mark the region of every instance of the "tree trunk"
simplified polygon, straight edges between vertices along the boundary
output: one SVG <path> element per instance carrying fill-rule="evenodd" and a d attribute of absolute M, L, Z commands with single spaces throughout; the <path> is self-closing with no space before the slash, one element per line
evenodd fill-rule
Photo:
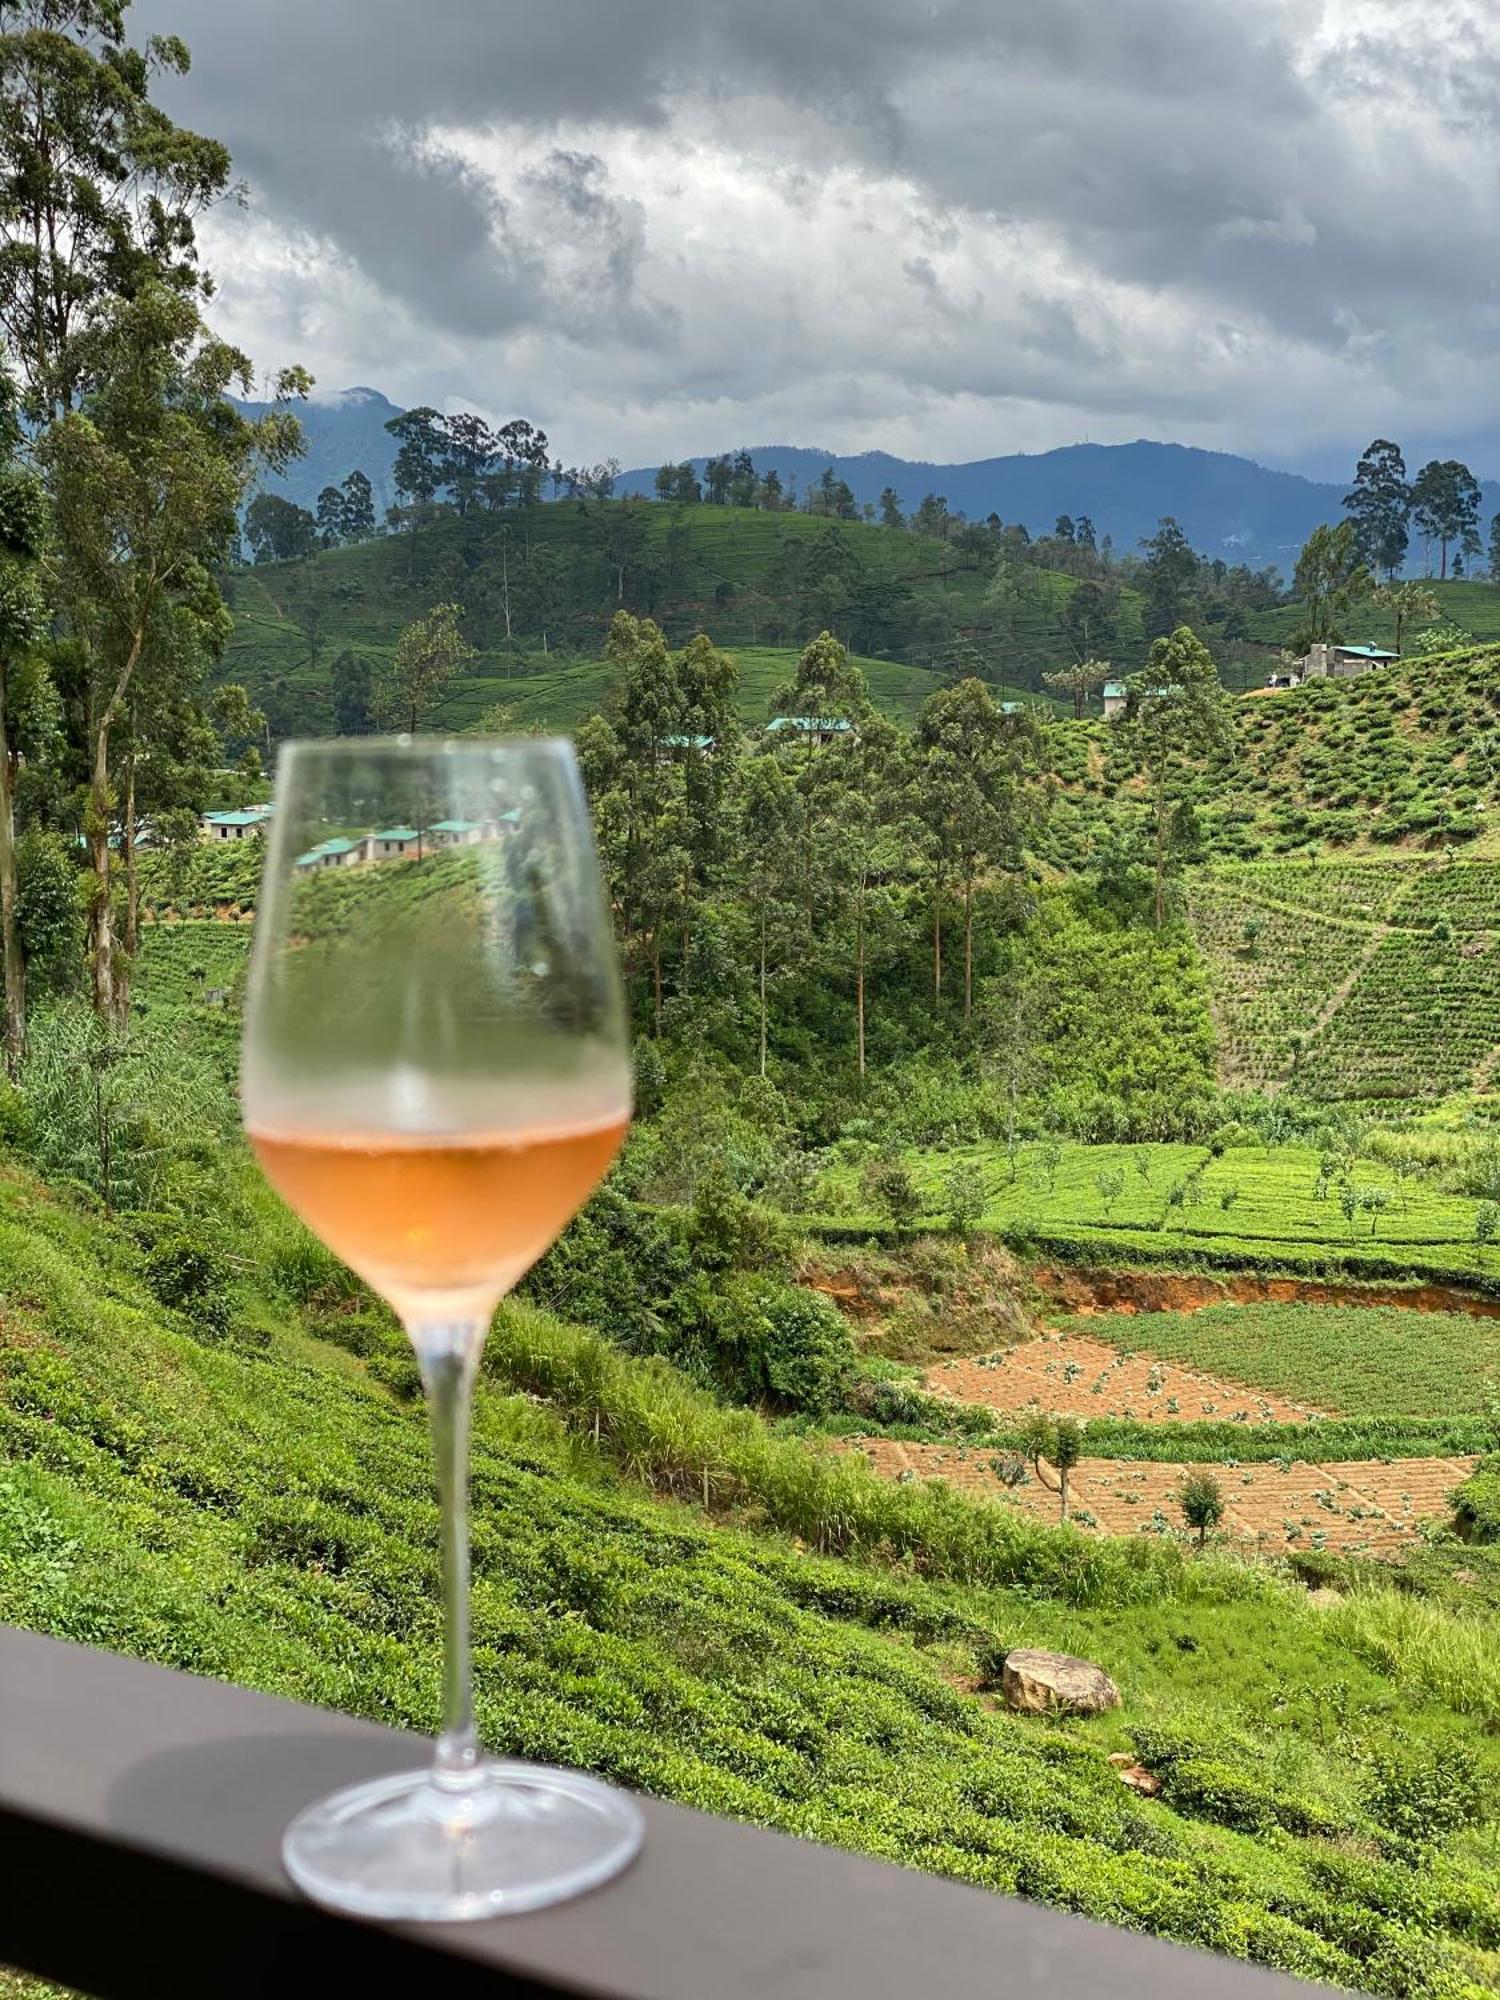
<path fill-rule="evenodd" d="M 661 931 L 659 923 L 653 933 L 653 1035 L 659 1039 L 661 1033 L 663 996 Z"/>
<path fill-rule="evenodd" d="M 4 997 L 4 1059 L 8 1074 L 15 1079 L 24 1053 L 26 1021 L 25 964 L 18 927 L 19 890 L 14 817 L 14 775 L 6 725 L 6 668 L 0 661 L 0 949 L 3 953 Z"/>
<path fill-rule="evenodd" d="M 940 881 L 935 890 L 933 916 L 933 990 L 935 1003 L 940 1002 L 942 987 L 942 919 L 941 915 L 942 887 Z"/>
<path fill-rule="evenodd" d="M 1063 1522 L 1067 1522 L 1069 1511 L 1069 1494 L 1068 1490 L 1069 1474 L 1068 1469 L 1064 1467 L 1059 1467 L 1060 1518 Z"/>
<path fill-rule="evenodd" d="M 1165 800 L 1159 796 L 1156 804 L 1155 823 L 1155 841 L 1154 928 L 1158 931 L 1162 928 L 1164 917 L 1164 888 L 1166 825 Z"/>
<path fill-rule="evenodd" d="M 865 907 L 863 893 L 858 906 L 856 937 L 856 995 L 858 1075 L 862 1081 L 866 1074 L 865 995 Z"/>
<path fill-rule="evenodd" d="M 115 1010 L 113 910 L 111 900 L 109 832 L 109 733 L 122 711 L 143 648 L 147 618 L 154 603 L 155 591 L 148 591 L 140 614 L 141 622 L 133 634 L 130 648 L 107 704 L 93 726 L 94 738 L 88 797 L 86 834 L 90 868 L 95 878 L 88 909 L 88 945 L 91 973 L 92 999 L 97 1018 L 109 1024 Z"/>
<path fill-rule="evenodd" d="M 137 849 L 135 835 L 135 756 L 133 748 L 127 758 L 122 845 L 122 854 L 125 862 L 127 883 L 127 913 L 124 946 L 126 953 L 133 956 L 137 950 L 139 934 L 139 893 Z"/>
<path fill-rule="evenodd" d="M 965 945 L 963 1018 L 966 1023 L 970 1020 L 972 1011 L 972 948 L 973 916 L 972 909 L 973 881 L 972 876 L 965 876 Z"/>
<path fill-rule="evenodd" d="M 512 638 L 512 626 L 511 607 L 508 577 L 508 552 L 502 545 L 502 593 L 505 634 L 508 643 Z"/>
<path fill-rule="evenodd" d="M 96 728 L 87 807 L 87 839 L 90 869 L 94 877 L 88 908 L 88 939 L 93 1007 L 97 1018 L 108 1023 L 114 1014 L 114 934 L 110 879 L 108 725 Z"/>
<path fill-rule="evenodd" d="M 759 978 L 759 1075 L 764 1078 L 767 1072 L 768 1013 L 767 1004 L 767 927 L 766 910 L 764 900 L 761 905 L 760 924 Z"/>

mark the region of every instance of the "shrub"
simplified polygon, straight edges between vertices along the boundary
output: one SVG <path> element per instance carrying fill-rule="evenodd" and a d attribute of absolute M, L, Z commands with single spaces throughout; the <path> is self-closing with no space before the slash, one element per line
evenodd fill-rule
<path fill-rule="evenodd" d="M 853 1362 L 853 1346 L 848 1327 L 838 1309 L 819 1294 L 784 1282 L 741 1282 L 731 1288 L 722 1322 L 725 1345 L 740 1392 L 787 1409 L 823 1416 L 841 1403 Z"/>
<path fill-rule="evenodd" d="M 1500 1541 L 1500 1454 L 1493 1454 L 1479 1464 L 1453 1495 L 1459 1532 L 1472 1541 L 1487 1543 Z"/>
<path fill-rule="evenodd" d="M 218 1251 L 200 1239 L 181 1231 L 158 1242 L 145 1257 L 144 1276 L 153 1295 L 165 1306 L 181 1312 L 200 1333 L 218 1338 L 228 1329 L 233 1306 L 228 1290 L 229 1267 Z"/>
<path fill-rule="evenodd" d="M 922 1197 L 909 1169 L 900 1158 L 884 1156 L 869 1162 L 862 1176 L 862 1186 L 869 1199 L 898 1227 L 906 1227 L 915 1222 L 922 1209 Z"/>
<path fill-rule="evenodd" d="M 1487 1788 L 1484 1773 L 1477 1767 L 1470 1751 L 1454 1743 L 1413 1752 L 1396 1750 L 1376 1761 L 1364 1792 L 1364 1804 L 1385 1830 L 1391 1846 L 1399 1852 L 1415 1853 L 1486 1817 Z"/>

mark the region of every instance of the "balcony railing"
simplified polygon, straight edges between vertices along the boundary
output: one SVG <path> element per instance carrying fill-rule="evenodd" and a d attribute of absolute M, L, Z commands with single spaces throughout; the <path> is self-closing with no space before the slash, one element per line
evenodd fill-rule
<path fill-rule="evenodd" d="M 425 1760 L 426 1742 L 376 1725 L 0 1627 L 0 1960 L 113 2000 L 288 2000 L 307 1993 L 585 1995 L 634 2000 L 924 2000 L 926 1996 L 1033 1995 L 1062 2000 L 1310 2000 L 1319 1988 L 843 1853 L 649 1800 L 642 1859 L 608 1887 L 554 1910 L 471 1925 L 380 1927 L 325 1913 L 300 1899 L 281 1874 L 281 1830 L 300 1807 L 338 1785 Z"/>

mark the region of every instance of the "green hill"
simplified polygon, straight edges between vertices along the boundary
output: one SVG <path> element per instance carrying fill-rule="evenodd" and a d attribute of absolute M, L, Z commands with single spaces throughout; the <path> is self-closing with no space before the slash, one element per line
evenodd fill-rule
<path fill-rule="evenodd" d="M 1428 581 L 1439 604 L 1438 623 L 1457 625 L 1478 640 L 1500 640 L 1500 584 L 1487 581 Z M 1300 603 L 1292 602 L 1248 617 L 1245 636 L 1252 640 L 1279 645 L 1286 644 L 1305 615 Z M 1361 608 L 1347 637 L 1352 641 L 1393 647 L 1396 637 L 1393 617 L 1372 603 Z"/>
<path fill-rule="evenodd" d="M 854 1457 L 824 1458 L 708 1401 L 658 1364 L 637 1363 L 531 1312 L 502 1316 L 480 1397 L 474 1461 L 478 1715 L 493 1749 L 581 1766 L 667 1797 L 1374 1993 L 1478 1995 L 1497 1935 L 1484 1851 L 1443 1773 L 1462 1767 L 1492 1787 L 1500 1694 L 1482 1620 L 1457 1618 L 1377 1584 L 1329 1614 L 1271 1571 L 1157 1544 L 1094 1542 L 934 1488 L 883 1485 Z M 0 1258 L 7 1338 L 0 1360 L 0 1615 L 38 1630 L 420 1729 L 434 1727 L 438 1693 L 434 1529 L 424 1425 L 399 1337 L 352 1298 L 329 1261 L 275 1209 L 236 1148 L 216 1178 L 218 1212 L 246 1260 L 219 1330 L 161 1303 L 132 1235 L 5 1166 Z M 999 1713 L 980 1691 L 1000 1652 L 1020 1642 L 1088 1652 L 1120 1679 L 1125 1707 L 1094 1725 Z M 1124 1746 L 1165 1775 L 1160 1799 L 1140 1800 L 1106 1761 Z M 1438 1822 L 1424 1842 L 1407 1843 L 1397 1805 L 1422 1781 Z M 1327 1691 L 1340 1688 L 1338 1729 L 1326 1728 Z"/>
<path fill-rule="evenodd" d="M 1038 689 L 1041 671 L 1070 656 L 1060 621 L 1075 580 L 1059 573 L 1023 568 L 1020 593 L 1000 626 L 985 607 L 986 573 L 944 542 L 855 522 L 760 510 L 635 502 L 550 505 L 517 517 L 440 518 L 421 532 L 238 571 L 228 580 L 235 627 L 221 672 L 249 688 L 280 734 L 331 730 L 329 671 L 339 652 L 350 649 L 378 667 L 404 626 L 439 601 L 459 601 L 477 660 L 436 720 L 460 728 L 495 701 L 508 703 L 522 721 L 566 727 L 597 706 L 608 684 L 599 658 L 610 618 L 620 605 L 656 617 L 675 643 L 701 630 L 738 654 L 746 677 L 745 714 L 756 720 L 805 639 L 824 627 L 835 630 L 865 662 L 879 703 L 898 717 L 913 714 L 955 646 L 974 645 L 1002 694 Z M 1121 611 L 1121 644 L 1139 647 L 1139 603 L 1126 592 Z M 608 559 L 635 541 L 622 580 Z"/>
<path fill-rule="evenodd" d="M 1194 925 L 1210 968 L 1222 1079 L 1233 1086 L 1256 1088 L 1292 1084 L 1313 1098 L 1414 1099 L 1489 1088 L 1500 1065 L 1500 867 L 1491 862 L 1406 859 L 1347 863 L 1254 864 L 1216 868 L 1195 880 L 1190 898 Z"/>
<path fill-rule="evenodd" d="M 1207 854 L 1227 860 L 1460 847 L 1482 854 L 1500 853 L 1500 648 L 1480 647 L 1350 679 L 1315 681 L 1291 692 L 1248 694 L 1233 703 L 1234 739 L 1231 754 L 1196 773 L 1189 787 Z M 1121 733 L 1107 723 L 1066 721 L 1053 730 L 1053 757 L 1063 788 L 1046 840 L 1049 856 L 1064 866 L 1087 866 L 1111 827 L 1140 806 L 1140 780 Z"/>

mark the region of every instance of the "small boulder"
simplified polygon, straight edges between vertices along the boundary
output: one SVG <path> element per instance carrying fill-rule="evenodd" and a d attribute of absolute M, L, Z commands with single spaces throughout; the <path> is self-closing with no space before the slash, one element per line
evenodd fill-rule
<path fill-rule="evenodd" d="M 1152 1797 L 1158 1796 L 1162 1788 L 1162 1781 L 1128 1753 L 1113 1753 L 1108 1760 L 1122 1782 L 1143 1796 Z"/>
<path fill-rule="evenodd" d="M 1344 1601 L 1342 1592 L 1327 1586 L 1318 1586 L 1307 1591 L 1307 1601 L 1313 1608 L 1325 1611 L 1337 1608 Z"/>
<path fill-rule="evenodd" d="M 1038 1649 L 1015 1649 L 1006 1656 L 1001 1671 L 1001 1690 L 1009 1707 L 1029 1713 L 1061 1712 L 1088 1715 L 1119 1707 L 1121 1698 L 1115 1683 L 1100 1667 L 1080 1658 Z"/>

